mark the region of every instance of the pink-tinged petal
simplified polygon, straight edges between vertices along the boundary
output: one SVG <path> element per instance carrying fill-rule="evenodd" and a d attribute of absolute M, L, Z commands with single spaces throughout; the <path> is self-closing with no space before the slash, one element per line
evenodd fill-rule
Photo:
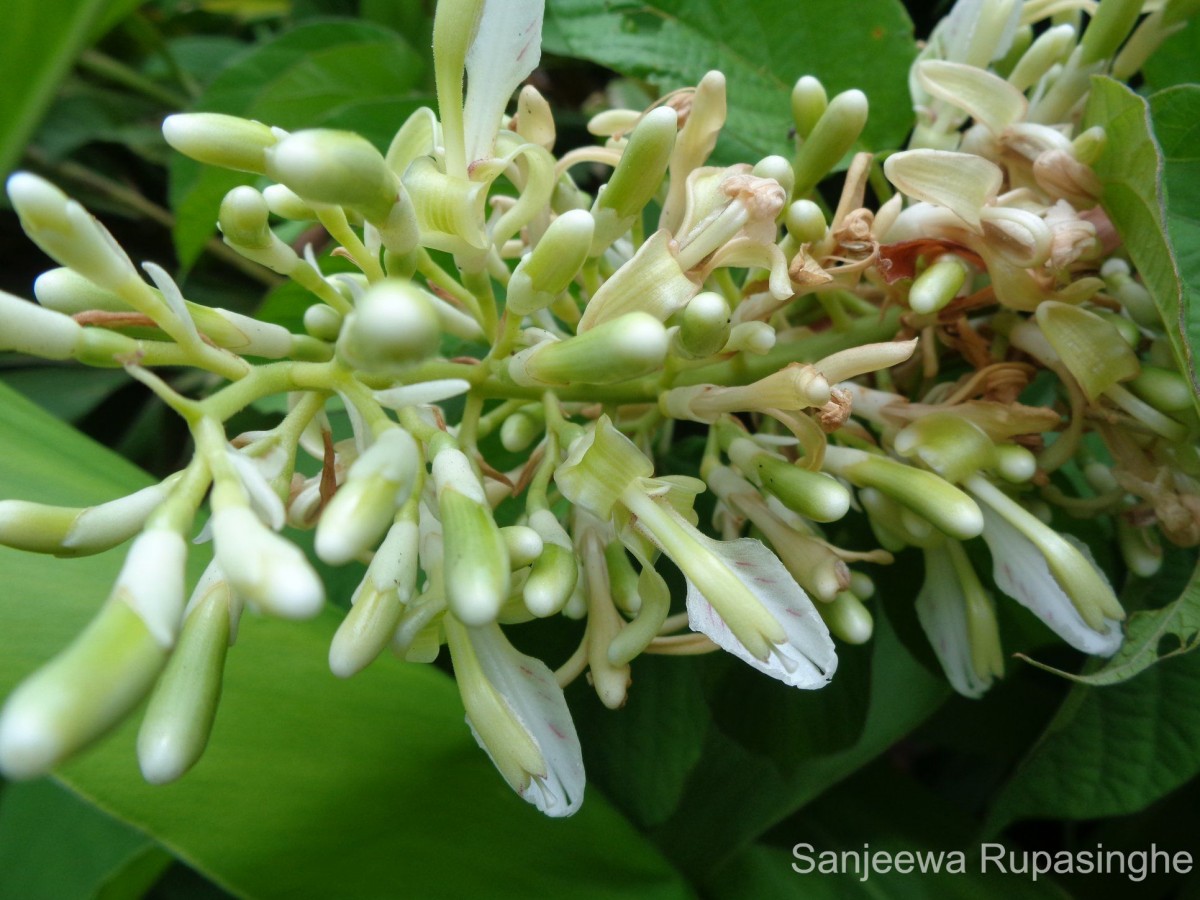
<path fill-rule="evenodd" d="M 697 532 L 695 536 L 709 551 L 728 567 L 781 626 L 786 634 L 786 640 L 774 646 L 770 656 L 765 661 L 757 658 L 737 639 L 715 608 L 691 580 L 687 581 L 686 607 L 691 628 L 706 635 L 722 648 L 759 670 L 789 685 L 805 689 L 817 689 L 828 683 L 837 667 L 836 650 L 826 625 L 808 597 L 791 576 L 777 557 L 759 541 L 745 538 L 729 542 L 715 541 Z"/>
<path fill-rule="evenodd" d="M 1095 631 L 1086 624 L 1069 597 L 1052 574 L 1044 556 L 1037 546 L 986 504 L 981 504 L 985 519 L 984 538 L 992 555 L 994 567 L 993 576 L 998 588 L 1030 610 L 1064 641 L 1080 651 L 1094 655 L 1111 656 L 1121 645 L 1123 638 L 1120 622 L 1106 617 L 1104 632 Z M 1096 571 L 1101 573 L 1086 547 L 1069 536 L 1063 537 L 1077 547 Z"/>
<path fill-rule="evenodd" d="M 468 629 L 472 646 L 484 675 L 540 751 L 546 767 L 543 772 L 530 772 L 527 786 L 519 794 L 548 816 L 563 817 L 573 815 L 580 807 L 584 795 L 585 776 L 580 743 L 563 692 L 551 671 L 543 662 L 520 653 L 510 645 L 497 625 Z M 492 757 L 492 752 L 472 725 L 472 732 L 480 746 Z"/>

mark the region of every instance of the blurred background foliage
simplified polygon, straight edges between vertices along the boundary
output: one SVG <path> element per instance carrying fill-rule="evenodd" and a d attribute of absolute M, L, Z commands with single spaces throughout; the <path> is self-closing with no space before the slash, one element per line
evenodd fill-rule
<path fill-rule="evenodd" d="M 107 898 L 486 896 L 923 897 L 1200 897 L 1200 873 L 1147 880 L 957 876 L 799 877 L 790 870 L 794 843 L 825 849 L 967 849 L 998 839 L 1013 848 L 1200 849 L 1200 653 L 1169 659 L 1126 684 L 1104 689 L 1075 685 L 1012 660 L 1007 678 L 979 702 L 951 695 L 919 630 L 911 604 L 920 583 L 920 558 L 912 550 L 882 575 L 875 641 L 843 652 L 838 678 L 820 693 L 795 692 L 725 657 L 637 660 L 629 706 L 612 714 L 580 683 L 567 692 L 582 738 L 590 785 L 584 812 L 571 822 L 545 821 L 510 793 L 466 735 L 457 694 L 443 675 L 384 659 L 348 684 L 324 670 L 325 646 L 340 612 L 303 626 L 254 620 L 234 653 L 210 754 L 180 785 L 154 789 L 139 782 L 127 728 L 53 780 L 0 786 L 0 897 L 16 900 Z M 295 326 L 307 300 L 222 247 L 213 225 L 218 202 L 240 176 L 204 169 L 167 151 L 158 126 L 174 110 L 217 110 L 292 128 L 319 126 L 356 129 L 383 147 L 409 111 L 432 102 L 430 0 L 8 0 L 0 40 L 0 169 L 26 168 L 48 176 L 100 216 L 136 259 L 154 260 L 176 272 L 188 296 Z M 586 118 L 607 103 L 638 107 L 718 66 L 729 76 L 731 123 L 717 153 L 723 162 L 753 160 L 787 145 L 788 91 L 797 76 L 815 72 L 832 91 L 862 87 L 873 102 L 865 149 L 900 147 L 910 124 L 906 77 L 916 46 L 948 4 L 891 0 L 655 0 L 645 3 L 548 0 L 543 61 L 533 78 L 556 110 L 560 151 L 587 141 Z M 120 371 L 89 372 L 0 355 L 0 494 L 51 500 L 104 499 L 178 468 L 187 452 L 182 424 Z M 90 561 L 50 562 L 5 554 L 0 690 L 63 644 L 101 599 L 121 553 Z M 0 289 L 29 297 L 36 275 L 52 266 L 0 208 Z M 1109 569 L 1131 609 L 1158 604 L 1184 590 L 1195 561 L 1180 551 L 1149 583 Z M 1197 35 L 1192 27 L 1171 40 L 1145 74 L 1144 90 L 1197 80 Z M 515 633 L 553 661 L 556 641 L 568 652 L 573 623 L 539 622 Z M 1039 624 L 1009 603 L 1004 628 L 1037 640 Z M 342 604 L 360 573 L 325 571 L 334 601 Z M 1080 659 L 1047 641 L 1038 658 L 1073 671 Z M 684 440 L 673 451 L 667 467 L 686 473 L 698 455 Z M 233 427 L 260 427 L 280 413 L 264 405 Z M 840 545 L 857 546 L 866 535 L 831 534 Z M 284 236 L 321 246 L 320 233 Z"/>

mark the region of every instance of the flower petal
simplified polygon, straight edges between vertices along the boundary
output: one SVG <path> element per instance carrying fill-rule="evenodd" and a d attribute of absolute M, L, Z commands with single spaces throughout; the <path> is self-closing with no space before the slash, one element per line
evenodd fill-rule
<path fill-rule="evenodd" d="M 554 817 L 570 816 L 578 810 L 583 800 L 585 777 L 580 744 L 564 695 L 553 674 L 540 660 L 523 655 L 510 645 L 497 625 L 467 630 L 484 675 L 502 698 L 536 745 L 545 762 L 545 772 L 530 774 L 529 782 L 521 796 L 545 814 Z M 472 726 L 477 741 L 491 759 L 491 752 Z"/>
<path fill-rule="evenodd" d="M 998 588 L 1030 610 L 1061 638 L 1077 650 L 1094 655 L 1111 656 L 1121 645 L 1123 637 L 1119 621 L 1106 618 L 1106 630 L 1102 633 L 1093 630 L 1085 623 L 1072 602 L 1052 574 L 1044 556 L 1037 546 L 986 504 L 981 504 L 985 522 L 983 534 L 993 558 L 993 576 Z M 1091 565 L 1099 571 L 1086 547 L 1068 535 L 1063 537 L 1080 550 Z"/>
<path fill-rule="evenodd" d="M 926 567 L 924 584 L 915 602 L 917 617 L 952 687 L 961 695 L 972 698 L 980 698 L 990 687 L 994 679 L 979 677 L 973 662 L 966 613 L 967 599 L 949 554 L 940 549 L 925 552 Z"/>

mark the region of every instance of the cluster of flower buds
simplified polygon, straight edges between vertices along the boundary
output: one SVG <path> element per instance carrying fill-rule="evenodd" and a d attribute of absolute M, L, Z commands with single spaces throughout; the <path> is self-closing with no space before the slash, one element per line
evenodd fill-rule
<path fill-rule="evenodd" d="M 332 672 L 350 677 L 388 649 L 409 661 L 433 662 L 447 645 L 472 733 L 515 791 L 551 816 L 575 812 L 584 796 L 583 759 L 562 688 L 584 672 L 605 706 L 624 704 L 637 655 L 727 652 L 790 686 L 817 690 L 835 675 L 838 645 L 871 639 L 874 583 L 863 567 L 887 565 L 906 546 L 923 550 L 927 574 L 915 610 L 954 689 L 978 697 L 1004 669 L 992 584 L 1081 652 L 1111 656 L 1122 642 L 1123 607 L 1086 548 L 1048 524 L 1050 512 L 1111 516 L 1130 572 L 1150 575 L 1161 557 L 1158 535 L 1183 546 L 1200 543 L 1195 397 L 1165 341 L 1166 329 L 1099 203 L 1103 132 L 1078 126 L 1093 72 L 1131 73 L 1175 22 L 1156 12 L 1138 24 L 1141 0 L 1099 0 L 1084 30 L 1075 3 L 959 0 L 911 72 L 918 122 L 910 148 L 885 158 L 854 154 L 835 205 L 814 192 L 856 147 L 869 110 L 858 90 L 829 98 L 818 79 L 800 78 L 791 97 L 796 153 L 733 166 L 707 165 L 726 117 L 726 80 L 717 72 L 647 110 L 608 110 L 590 123 L 604 144 L 554 155 L 555 119 L 535 88 L 520 87 L 513 116 L 505 107 L 538 60 L 541 0 L 441 0 L 433 33 L 440 116 L 424 108 L 405 121 L 384 153 L 356 134 L 317 129 L 293 133 L 221 114 L 177 114 L 163 124 L 167 142 L 193 159 L 257 176 L 222 202 L 218 222 L 227 246 L 311 291 L 305 334 L 186 300 L 165 270 L 147 262 L 148 282 L 98 221 L 44 180 L 24 172 L 8 180 L 8 194 L 29 236 L 62 266 L 37 280 L 37 304 L 0 294 L 0 348 L 96 366 L 125 366 L 185 419 L 196 449 L 185 470 L 149 489 L 87 510 L 0 501 L 0 542 L 37 552 L 80 556 L 133 540 L 110 597 L 78 639 L 16 689 L 0 713 L 0 772 L 29 778 L 63 762 L 150 698 L 137 747 L 143 773 L 153 783 L 179 778 L 201 755 L 214 719 L 224 663 L 244 606 L 262 615 L 311 618 L 327 600 L 320 577 L 282 529 L 315 528 L 315 554 L 327 564 L 368 564 L 329 652 Z M 525 621 L 560 615 L 583 622 L 578 650 L 554 669 L 514 648 L 505 633 Z M 272 232 L 272 218 L 320 223 L 357 271 L 329 276 L 308 247 L 298 252 Z M 708 435 L 697 478 L 656 473 L 656 457 L 680 433 Z M 224 423 L 251 403 L 287 393 L 288 411 L 271 430 L 230 436 Z M 205 498 L 213 560 L 188 600 L 183 563 Z M 154 372 L 164 366 L 190 366 L 212 375 L 206 396 L 183 397 Z M 870 546 L 835 546 L 829 528 L 850 515 L 869 522 Z M 592 197 L 572 177 L 576 165 L 611 166 L 611 177 Z M 353 433 L 334 437 L 325 410 L 334 403 L 348 411 Z M 711 527 L 700 528 L 693 501 L 706 490 L 717 498 Z M 481 449 L 494 433 L 516 467 L 492 464 Z M 966 546 L 984 540 L 993 572 L 981 577 Z M 687 597 L 672 599 L 663 566 L 682 572 Z M 464 343 L 486 348 L 471 359 L 442 352 Z M 1045 405 L 1021 402 L 1035 376 Z"/>

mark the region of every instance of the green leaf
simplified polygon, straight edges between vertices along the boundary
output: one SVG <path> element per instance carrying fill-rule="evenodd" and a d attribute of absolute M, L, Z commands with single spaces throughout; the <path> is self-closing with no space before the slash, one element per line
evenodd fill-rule
<path fill-rule="evenodd" d="M 1200 28 L 1193 22 L 1169 38 L 1152 55 L 1143 68 L 1146 87 L 1155 91 L 1172 86 L 1200 81 Z"/>
<path fill-rule="evenodd" d="M 628 76 L 644 78 L 661 92 L 695 84 L 709 69 L 719 69 L 728 77 L 729 115 L 718 154 L 727 161 L 753 162 L 768 154 L 781 154 L 790 159 L 794 151 L 789 139 L 791 90 L 797 78 L 808 73 L 820 77 L 830 95 L 855 87 L 867 93 L 872 111 L 861 141 L 868 149 L 881 150 L 899 147 L 913 122 L 912 106 L 907 89 L 907 74 L 916 54 L 911 21 L 897 0 L 864 0 L 851 4 L 836 0 L 779 3 L 774 0 L 616 0 L 548 0 L 546 50 L 595 61 Z"/>
<path fill-rule="evenodd" d="M 1141 673 L 1137 679 L 1108 687 L 1074 685 L 1040 740 L 997 796 L 988 821 L 994 831 L 1017 819 L 1037 817 L 1077 820 L 1129 814 L 1140 810 L 1200 772 L 1200 716 L 1195 715 L 1195 698 L 1200 692 L 1200 653 L 1165 660 Z"/>
<path fill-rule="evenodd" d="M 636 822 L 647 827 L 664 822 L 678 806 L 687 778 L 699 760 L 709 717 L 696 660 L 684 658 L 666 658 L 644 655 L 633 663 L 634 688 L 630 692 L 627 705 L 615 713 L 601 708 L 592 715 L 580 716 L 577 721 L 590 780 L 605 787 L 607 795 Z M 589 701 L 595 707 L 600 707 L 593 694 Z"/>
<path fill-rule="evenodd" d="M 1155 96 L 1158 113 L 1152 127 L 1149 104 L 1117 81 L 1095 76 L 1083 124 L 1104 126 L 1108 136 L 1105 151 L 1094 167 L 1104 186 L 1102 203 L 1121 236 L 1131 258 L 1156 303 L 1166 328 L 1166 335 L 1182 371 L 1189 380 L 1200 410 L 1200 378 L 1192 349 L 1200 340 L 1200 313 L 1191 311 L 1200 277 L 1200 224 L 1196 220 L 1196 180 L 1200 175 L 1200 156 L 1196 153 L 1194 141 L 1200 114 L 1200 87 L 1191 86 L 1169 89 Z M 1161 150 L 1155 136 L 1164 143 Z"/>
<path fill-rule="evenodd" d="M 146 836 L 117 821 L 50 781 L 8 785 L 0 796 L 0 897 L 27 900 L 91 900 L 113 875 L 155 846 Z"/>
<path fill-rule="evenodd" d="M 274 40 L 254 48 L 233 61 L 212 82 L 192 110 L 219 112 L 245 117 L 290 130 L 323 127 L 358 131 L 383 150 L 407 115 L 429 99 L 418 91 L 424 84 L 427 63 L 395 32 L 373 24 L 349 21 L 329 20 L 303 25 Z M 214 231 L 217 212 L 225 192 L 240 184 L 253 183 L 253 176 L 204 166 L 177 155 L 170 166 L 170 198 L 176 217 L 174 241 L 182 265 L 191 266 Z"/>
<path fill-rule="evenodd" d="M 108 24 L 128 11 L 131 0 L 41 0 L 35 3 L 6 3 L 4 11 L 4 26 L 0 32 L 0 68 L 4 76 L 4 89 L 0 94 L 0 175 L 6 175 L 16 164 L 20 154 L 52 100 L 59 84 L 69 70 L 77 54 Z"/>
<path fill-rule="evenodd" d="M 198 871 L 240 897 L 514 896 L 546 895 L 686 897 L 689 893 L 676 872 L 593 790 L 579 815 L 567 821 L 546 819 L 514 795 L 472 741 L 453 682 L 433 667 L 407 665 L 389 658 L 344 683 L 327 670 L 328 645 L 340 615 L 329 607 L 316 621 L 297 623 L 246 616 L 230 656 L 222 703 L 208 752 L 194 770 L 173 786 L 155 787 L 142 782 L 134 757 L 135 722 L 57 773 L 63 783 L 98 807 L 150 835 Z M 5 653 L 0 656 L 0 691 L 4 691 L 70 640 L 103 600 L 121 560 L 120 550 L 69 562 L 0 549 L 6 589 L 0 597 L 0 633 L 5 634 Z M 79 504 L 108 499 L 146 484 L 145 475 L 4 388 L 0 388 L 0 495 Z M 202 564 L 207 548 L 196 548 L 192 562 Z"/>
<path fill-rule="evenodd" d="M 122 369 L 95 370 L 82 379 L 78 370 L 71 367 L 40 366 L 6 371 L 0 377 L 5 383 L 30 399 L 39 406 L 67 421 L 77 421 L 88 414 L 119 389 L 130 384 L 132 379 Z"/>
<path fill-rule="evenodd" d="M 923 668 L 901 645 L 885 615 L 876 618 L 867 715 L 863 731 L 856 743 L 845 750 L 810 759 L 792 773 L 782 774 L 769 759 L 755 755 L 716 729 L 710 729 L 701 761 L 692 772 L 687 791 L 676 813 L 654 833 L 657 841 L 682 870 L 699 879 L 716 870 L 730 856 L 874 758 L 922 722 L 940 706 L 950 692 L 943 679 Z"/>

